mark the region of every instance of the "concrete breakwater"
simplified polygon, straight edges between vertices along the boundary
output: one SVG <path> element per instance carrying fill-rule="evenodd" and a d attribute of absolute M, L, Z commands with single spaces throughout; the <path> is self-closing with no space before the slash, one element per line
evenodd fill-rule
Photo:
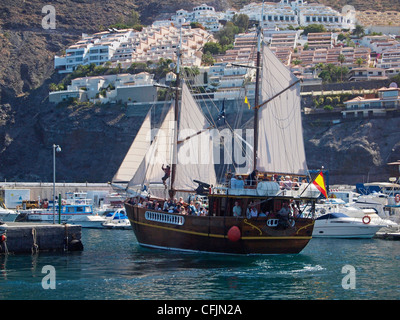
<path fill-rule="evenodd" d="M 81 241 L 81 225 L 57 224 L 31 223 L 9 223 L 0 225 L 0 254 L 19 253 L 59 252 L 70 251 L 79 251 L 83 250 L 83 245 Z"/>

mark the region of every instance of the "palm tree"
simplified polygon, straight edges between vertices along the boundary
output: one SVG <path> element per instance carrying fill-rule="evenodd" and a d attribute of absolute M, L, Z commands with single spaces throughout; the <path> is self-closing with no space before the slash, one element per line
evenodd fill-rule
<path fill-rule="evenodd" d="M 359 37 L 364 35 L 365 31 L 363 26 L 356 24 L 356 26 L 354 30 L 353 29 L 353 34 L 358 36 Z"/>
<path fill-rule="evenodd" d="M 345 63 L 345 56 L 343 54 L 339 54 L 338 61 L 340 62 L 341 68 L 341 82 L 343 82 L 343 77 L 342 79 L 343 74 L 342 70 L 343 71 L 342 65 L 344 61 Z"/>
<path fill-rule="evenodd" d="M 362 67 L 360 66 L 365 62 L 363 58 L 357 58 L 356 61 L 356 65 L 357 63 L 358 67 Z"/>

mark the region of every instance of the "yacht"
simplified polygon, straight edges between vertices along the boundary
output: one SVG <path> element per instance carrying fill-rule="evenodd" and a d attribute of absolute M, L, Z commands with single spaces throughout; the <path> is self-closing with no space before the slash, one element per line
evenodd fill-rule
<path fill-rule="evenodd" d="M 314 228 L 312 235 L 313 238 L 371 238 L 384 226 L 371 221 L 373 220 L 366 214 L 362 219 L 351 217 L 343 213 L 337 212 L 333 212 L 324 214 L 316 218 Z"/>
<path fill-rule="evenodd" d="M 8 209 L 0 205 L 0 222 L 14 222 L 16 218 L 17 218 L 19 214 L 18 212 L 14 210 Z"/>

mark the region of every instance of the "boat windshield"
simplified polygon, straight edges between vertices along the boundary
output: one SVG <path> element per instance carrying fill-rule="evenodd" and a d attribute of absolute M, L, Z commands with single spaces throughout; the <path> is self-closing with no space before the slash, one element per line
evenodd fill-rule
<path fill-rule="evenodd" d="M 317 218 L 316 220 L 333 219 L 341 218 L 344 217 L 348 217 L 348 216 L 342 213 L 329 213 Z"/>

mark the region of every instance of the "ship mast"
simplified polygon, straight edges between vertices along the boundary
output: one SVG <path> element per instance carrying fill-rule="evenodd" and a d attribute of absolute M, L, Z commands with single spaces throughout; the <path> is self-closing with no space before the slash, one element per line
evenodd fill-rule
<path fill-rule="evenodd" d="M 177 48 L 177 68 L 176 75 L 177 73 L 176 82 L 175 102 L 174 107 L 174 131 L 173 152 L 171 168 L 171 176 L 170 178 L 171 184 L 169 192 L 170 197 L 173 198 L 176 192 L 174 185 L 175 183 L 176 174 L 177 154 L 178 123 L 179 101 L 180 74 L 180 61 L 181 57 L 182 35 L 182 26 L 180 29 L 180 38 L 179 45 Z"/>
<path fill-rule="evenodd" d="M 262 27 L 263 23 L 264 5 L 264 0 L 262 4 L 261 16 L 257 30 L 257 45 L 256 68 L 256 73 L 255 96 L 254 119 L 254 129 L 253 152 L 253 170 L 256 170 L 257 166 L 258 140 L 258 120 L 259 98 L 259 82 L 260 78 L 261 58 L 261 37 L 263 28 Z"/>

